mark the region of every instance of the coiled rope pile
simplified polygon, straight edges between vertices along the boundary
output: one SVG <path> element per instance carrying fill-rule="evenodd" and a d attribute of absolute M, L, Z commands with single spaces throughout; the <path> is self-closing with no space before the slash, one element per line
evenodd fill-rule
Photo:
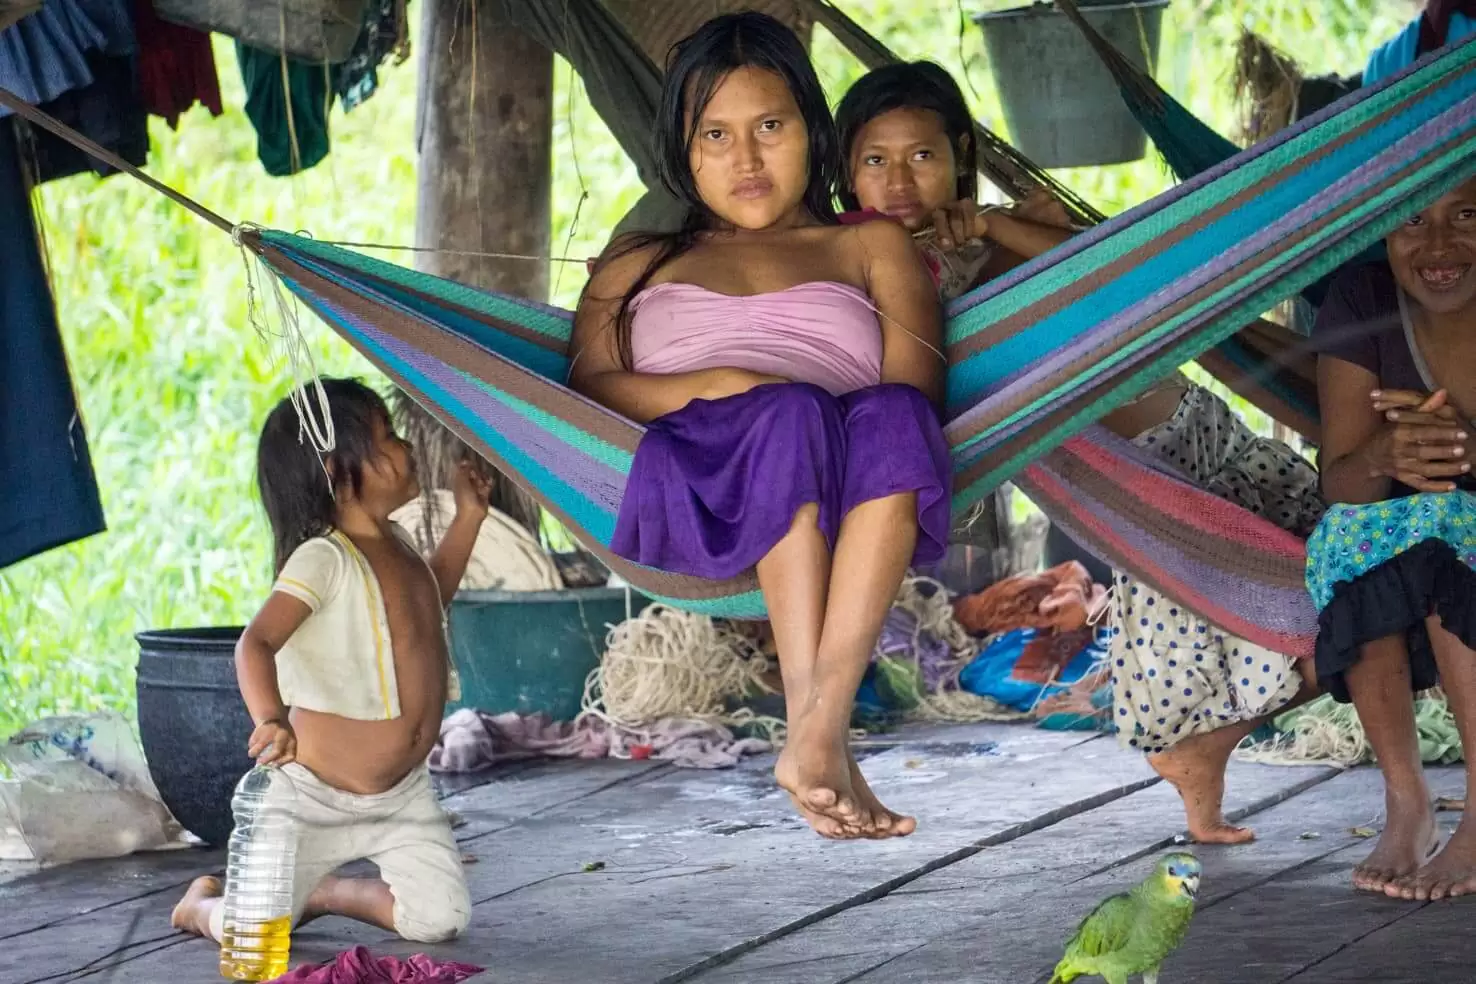
<path fill-rule="evenodd" d="M 742 728 L 777 745 L 784 743 L 785 722 L 736 704 L 748 698 L 777 692 L 768 682 L 777 664 L 750 639 L 714 619 L 655 604 L 610 630 L 602 663 L 586 679 L 582 712 L 635 731 L 664 719 L 684 719 Z M 1022 720 L 1029 716 L 958 688 L 958 674 L 978 654 L 980 645 L 954 618 L 952 606 L 942 585 L 928 578 L 910 577 L 902 585 L 895 607 L 908 615 L 913 626 L 910 645 L 878 654 L 881 659 L 909 665 L 917 671 L 905 675 L 916 682 L 910 714 L 928 720 L 954 722 Z M 924 655 L 945 646 L 941 679 L 932 689 L 921 685 Z"/>

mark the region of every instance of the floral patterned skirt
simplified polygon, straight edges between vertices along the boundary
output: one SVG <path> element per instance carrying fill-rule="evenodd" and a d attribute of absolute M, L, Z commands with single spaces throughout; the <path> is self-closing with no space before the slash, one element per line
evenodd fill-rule
<path fill-rule="evenodd" d="M 1449 493 L 1421 494 L 1364 505 L 1338 504 L 1331 507 L 1308 543 L 1307 585 L 1320 614 L 1316 662 L 1320 682 L 1338 701 L 1349 701 L 1344 673 L 1357 662 L 1364 644 L 1393 635 L 1404 635 L 1409 649 L 1413 688 L 1421 691 L 1438 683 L 1436 662 L 1427 627 L 1429 617 L 1439 616 L 1442 626 L 1471 648 L 1476 648 L 1476 494 L 1458 491 Z"/>

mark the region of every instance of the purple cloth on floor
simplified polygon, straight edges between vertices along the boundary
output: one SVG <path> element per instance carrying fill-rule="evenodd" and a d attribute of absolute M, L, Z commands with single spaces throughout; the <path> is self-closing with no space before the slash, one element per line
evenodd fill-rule
<path fill-rule="evenodd" d="M 276 979 L 270 984 L 456 984 L 482 972 L 482 967 L 447 961 L 438 961 L 423 954 L 417 954 L 404 960 L 394 956 L 375 957 L 366 947 L 360 946 L 340 953 L 331 964 L 301 966 Z"/>
<path fill-rule="evenodd" d="M 885 619 L 880 638 L 873 652 L 873 663 L 877 657 L 900 656 L 905 659 L 915 658 L 922 676 L 924 687 L 930 692 L 937 692 L 954 665 L 954 658 L 948 644 L 927 631 L 919 631 L 916 616 L 904 609 L 893 606 Z"/>
<path fill-rule="evenodd" d="M 698 400 L 650 423 L 635 455 L 610 548 L 618 555 L 659 570 L 718 580 L 737 576 L 757 564 L 788 531 L 799 508 L 812 503 L 819 506 L 819 527 L 833 548 L 843 516 L 864 502 L 904 492 L 917 492 L 919 533 L 913 564 L 936 563 L 945 553 L 950 526 L 951 464 L 937 413 L 920 391 L 906 385 L 882 384 L 837 397 L 810 383 L 771 384 L 716 401 Z"/>

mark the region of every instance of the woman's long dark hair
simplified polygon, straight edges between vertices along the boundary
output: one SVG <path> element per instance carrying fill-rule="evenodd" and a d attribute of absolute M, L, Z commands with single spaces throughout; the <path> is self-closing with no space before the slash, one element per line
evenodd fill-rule
<path fill-rule="evenodd" d="M 935 111 L 942 119 L 945 132 L 953 149 L 957 171 L 956 197 L 960 199 L 977 197 L 977 147 L 972 116 L 962 92 L 949 72 L 933 62 L 918 61 L 884 66 L 865 75 L 848 90 L 836 110 L 835 120 L 845 177 L 838 190 L 838 197 L 846 210 L 860 209 L 849 170 L 853 146 L 865 125 L 884 114 L 900 108 Z"/>
<path fill-rule="evenodd" d="M 642 233 L 625 238 L 602 258 L 597 267 L 637 250 L 659 246 L 640 276 L 623 298 L 614 324 L 620 361 L 628 368 L 632 361 L 630 338 L 632 299 L 649 284 L 656 272 L 691 249 L 702 231 L 712 228 L 716 217 L 701 200 L 690 163 L 690 150 L 703 112 L 724 79 L 737 68 L 751 67 L 779 74 L 793 95 L 807 128 L 809 147 L 809 178 L 802 203 L 814 218 L 825 223 L 835 221 L 833 195 L 842 167 L 833 121 L 823 89 L 803 45 L 792 30 L 770 15 L 749 11 L 714 17 L 671 48 L 657 122 L 656 143 L 659 176 L 664 186 L 687 209 L 681 229 L 671 234 Z"/>
<path fill-rule="evenodd" d="M 292 553 L 307 540 L 330 533 L 336 522 L 335 488 L 331 487 L 324 466 L 334 474 L 338 488 L 349 488 L 357 495 L 362 489 L 363 468 L 377 457 L 375 422 L 390 430 L 390 416 L 385 402 L 379 394 L 357 379 L 327 378 L 320 380 L 327 397 L 336 444 L 323 463 L 306 435 L 291 398 L 283 399 L 268 415 L 258 443 L 256 482 L 274 537 L 274 571 L 279 573 Z M 316 390 L 310 386 L 302 396 L 311 402 L 317 399 Z"/>

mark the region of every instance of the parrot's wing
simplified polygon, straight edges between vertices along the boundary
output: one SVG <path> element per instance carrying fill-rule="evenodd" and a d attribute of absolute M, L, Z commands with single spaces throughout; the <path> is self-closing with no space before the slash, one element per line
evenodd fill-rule
<path fill-rule="evenodd" d="M 1134 922 L 1138 915 L 1138 908 L 1131 896 L 1125 893 L 1108 897 L 1082 921 L 1066 949 L 1067 956 L 1100 957 L 1117 951 L 1127 945 Z"/>

